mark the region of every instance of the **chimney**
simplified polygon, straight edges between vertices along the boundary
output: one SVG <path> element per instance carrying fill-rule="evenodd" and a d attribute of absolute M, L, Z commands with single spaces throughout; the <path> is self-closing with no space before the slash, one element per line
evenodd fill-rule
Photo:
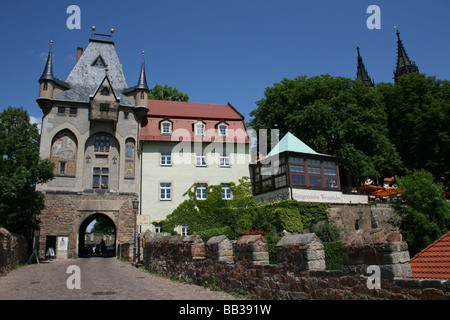
<path fill-rule="evenodd" d="M 78 62 L 78 61 L 81 56 L 83 52 L 83 48 L 79 47 L 77 49 L 77 53 L 76 62 Z"/>

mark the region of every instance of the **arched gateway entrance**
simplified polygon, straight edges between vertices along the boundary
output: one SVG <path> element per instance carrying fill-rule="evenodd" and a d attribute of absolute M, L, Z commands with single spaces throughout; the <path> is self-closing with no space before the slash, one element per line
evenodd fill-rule
<path fill-rule="evenodd" d="M 96 213 L 85 218 L 79 227 L 78 238 L 78 257 L 86 257 L 95 255 L 98 256 L 107 256 L 111 257 L 116 255 L 117 229 L 113 219 L 107 215 L 102 213 Z M 108 231 L 105 235 L 86 232 L 88 227 L 94 220 L 101 221 L 108 226 Z"/>

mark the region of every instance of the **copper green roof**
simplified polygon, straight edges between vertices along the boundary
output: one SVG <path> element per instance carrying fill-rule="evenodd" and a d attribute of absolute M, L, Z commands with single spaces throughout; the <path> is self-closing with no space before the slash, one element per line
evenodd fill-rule
<path fill-rule="evenodd" d="M 267 157 L 273 156 L 277 154 L 280 154 L 287 151 L 290 152 L 315 155 L 321 156 L 325 156 L 329 157 L 329 155 L 323 154 L 318 153 L 311 148 L 299 139 L 289 132 L 288 132 L 268 154 Z"/>

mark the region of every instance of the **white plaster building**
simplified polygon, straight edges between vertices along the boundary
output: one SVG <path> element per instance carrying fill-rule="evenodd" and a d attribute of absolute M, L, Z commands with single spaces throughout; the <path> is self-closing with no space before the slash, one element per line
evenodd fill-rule
<path fill-rule="evenodd" d="M 230 182 L 236 182 L 243 177 L 249 177 L 249 138 L 247 134 L 243 116 L 230 104 L 222 105 L 182 102 L 149 100 L 148 105 L 149 111 L 143 123 L 140 135 L 142 168 L 141 179 L 141 216 L 148 216 L 147 221 L 154 222 L 163 220 L 187 198 L 184 194 L 193 184 L 197 184 L 197 197 L 201 199 L 207 196 L 205 190 L 208 185 L 217 185 L 222 184 L 224 198 L 232 197 L 229 187 Z M 141 231 L 161 231 L 157 224 L 142 225 Z M 179 226 L 178 232 L 182 234 L 186 233 L 188 226 Z"/>

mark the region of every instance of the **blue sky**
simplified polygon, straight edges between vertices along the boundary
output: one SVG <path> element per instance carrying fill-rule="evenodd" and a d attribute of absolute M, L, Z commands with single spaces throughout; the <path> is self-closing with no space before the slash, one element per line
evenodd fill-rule
<path fill-rule="evenodd" d="M 230 0 L 226 1 L 208 0 L 89 1 L 41 0 L 37 1 L 2 1 L 0 5 L 0 32 L 3 45 L 0 54 L 0 111 L 9 106 L 24 107 L 32 117 L 41 118 L 42 112 L 35 101 L 38 94 L 38 80 L 42 73 L 49 47 L 50 40 L 54 40 L 53 49 L 54 75 L 64 81 L 75 64 L 76 47 L 86 47 L 91 35 L 91 26 L 96 25 L 96 32 L 107 33 L 113 27 L 115 46 L 129 86 L 136 85 L 139 73 L 141 52 L 145 51 L 147 79 L 150 87 L 157 83 L 170 85 L 189 95 L 191 102 L 222 104 L 231 103 L 250 121 L 249 113 L 256 108 L 255 102 L 263 98 L 265 88 L 286 78 L 292 79 L 300 75 L 313 76 L 323 74 L 356 78 L 356 43 L 358 43 L 369 74 L 377 82 L 391 82 L 396 61 L 396 38 L 394 26 L 398 26 L 409 56 L 417 63 L 421 72 L 443 79 L 450 79 L 450 18 L 450 2 L 446 0 L 421 1 L 415 0 L 318 0 L 312 1 L 290 0 Z M 78 5 L 81 11 L 81 29 L 69 30 L 65 24 L 70 15 L 66 12 L 69 5 Z M 365 12 L 370 5 L 378 5 L 381 11 L 381 29 L 368 30 L 366 22 L 371 15 Z"/>

